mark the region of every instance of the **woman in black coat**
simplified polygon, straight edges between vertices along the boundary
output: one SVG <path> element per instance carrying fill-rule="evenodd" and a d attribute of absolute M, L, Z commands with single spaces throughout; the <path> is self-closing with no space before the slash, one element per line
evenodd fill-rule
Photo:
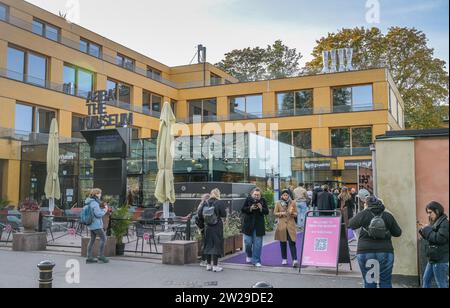
<path fill-rule="evenodd" d="M 205 227 L 204 232 L 204 245 L 203 252 L 207 257 L 207 271 L 221 272 L 224 269 L 218 266 L 218 258 L 224 256 L 224 244 L 223 225 L 222 218 L 226 218 L 227 214 L 225 208 L 220 200 L 220 192 L 218 189 L 214 189 L 210 195 L 210 199 L 202 205 L 198 212 L 198 215 L 200 222 L 204 223 Z M 213 225 L 209 224 L 205 221 L 204 212 L 205 207 L 213 207 L 217 219 L 217 223 Z"/>
<path fill-rule="evenodd" d="M 426 207 L 426 211 L 429 218 L 429 225 L 422 228 L 419 232 L 422 237 L 426 242 L 426 250 L 428 262 L 423 279 L 423 288 L 430 288 L 433 276 L 439 288 L 448 288 L 447 274 L 448 270 L 449 254 L 449 223 L 448 218 L 444 213 L 444 209 L 442 205 L 436 202 L 432 202 Z M 423 226 L 420 222 L 419 226 Z"/>

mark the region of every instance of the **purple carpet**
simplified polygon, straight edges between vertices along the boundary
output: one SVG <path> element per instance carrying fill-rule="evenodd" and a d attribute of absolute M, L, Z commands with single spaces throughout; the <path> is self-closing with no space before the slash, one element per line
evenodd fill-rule
<path fill-rule="evenodd" d="M 280 243 L 277 241 L 263 246 L 262 255 L 262 265 L 269 267 L 282 267 L 281 263 L 282 259 L 281 254 Z M 224 263 L 239 264 L 246 264 L 246 253 L 244 252 L 223 261 Z M 300 258 L 301 254 L 303 235 L 302 233 L 297 233 L 297 241 L 296 245 L 298 258 Z M 290 250 L 288 244 L 288 265 L 286 267 L 292 266 L 292 260 Z M 352 230 L 348 230 L 348 239 L 350 240 L 354 238 Z"/>

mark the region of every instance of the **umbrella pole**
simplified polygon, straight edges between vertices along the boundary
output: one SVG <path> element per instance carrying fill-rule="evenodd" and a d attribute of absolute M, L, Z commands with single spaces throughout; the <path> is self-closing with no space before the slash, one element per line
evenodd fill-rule
<path fill-rule="evenodd" d="M 54 198 L 50 198 L 49 201 L 49 208 L 50 216 L 54 215 L 53 214 L 54 209 L 55 205 L 55 200 Z"/>
<path fill-rule="evenodd" d="M 167 232 L 168 226 L 168 221 L 170 214 L 169 203 L 167 200 L 166 203 L 165 201 L 163 205 L 163 209 L 165 224 L 165 229 Z"/>

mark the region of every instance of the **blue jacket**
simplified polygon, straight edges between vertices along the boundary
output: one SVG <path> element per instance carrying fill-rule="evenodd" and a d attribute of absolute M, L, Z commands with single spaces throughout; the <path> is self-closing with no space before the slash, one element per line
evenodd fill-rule
<path fill-rule="evenodd" d="M 103 217 L 106 213 L 106 211 L 101 209 L 99 200 L 95 198 L 96 199 L 88 197 L 85 201 L 85 205 L 89 205 L 93 211 L 94 215 L 92 224 L 88 226 L 88 229 L 92 231 L 95 230 L 103 229 Z"/>

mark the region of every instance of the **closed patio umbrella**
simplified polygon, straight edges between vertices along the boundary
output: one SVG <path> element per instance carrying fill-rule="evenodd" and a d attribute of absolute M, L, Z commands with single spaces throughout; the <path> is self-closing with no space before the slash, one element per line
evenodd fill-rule
<path fill-rule="evenodd" d="M 56 119 L 53 119 L 51 123 L 47 153 L 47 174 L 45 186 L 45 191 L 46 197 L 49 201 L 49 207 L 50 215 L 52 215 L 54 210 L 55 203 L 55 199 L 59 200 L 61 196 L 59 178 L 59 138 L 58 127 Z"/>
<path fill-rule="evenodd" d="M 174 140 L 172 132 L 172 127 L 176 121 L 175 115 L 174 115 L 169 103 L 165 102 L 160 119 L 161 120 L 158 138 L 157 141 L 157 155 L 158 173 L 156 179 L 156 183 L 155 196 L 159 202 L 163 203 L 164 217 L 167 227 L 167 220 L 169 217 L 169 203 L 175 203 L 174 179 L 173 172 L 173 156 L 171 150 Z"/>

